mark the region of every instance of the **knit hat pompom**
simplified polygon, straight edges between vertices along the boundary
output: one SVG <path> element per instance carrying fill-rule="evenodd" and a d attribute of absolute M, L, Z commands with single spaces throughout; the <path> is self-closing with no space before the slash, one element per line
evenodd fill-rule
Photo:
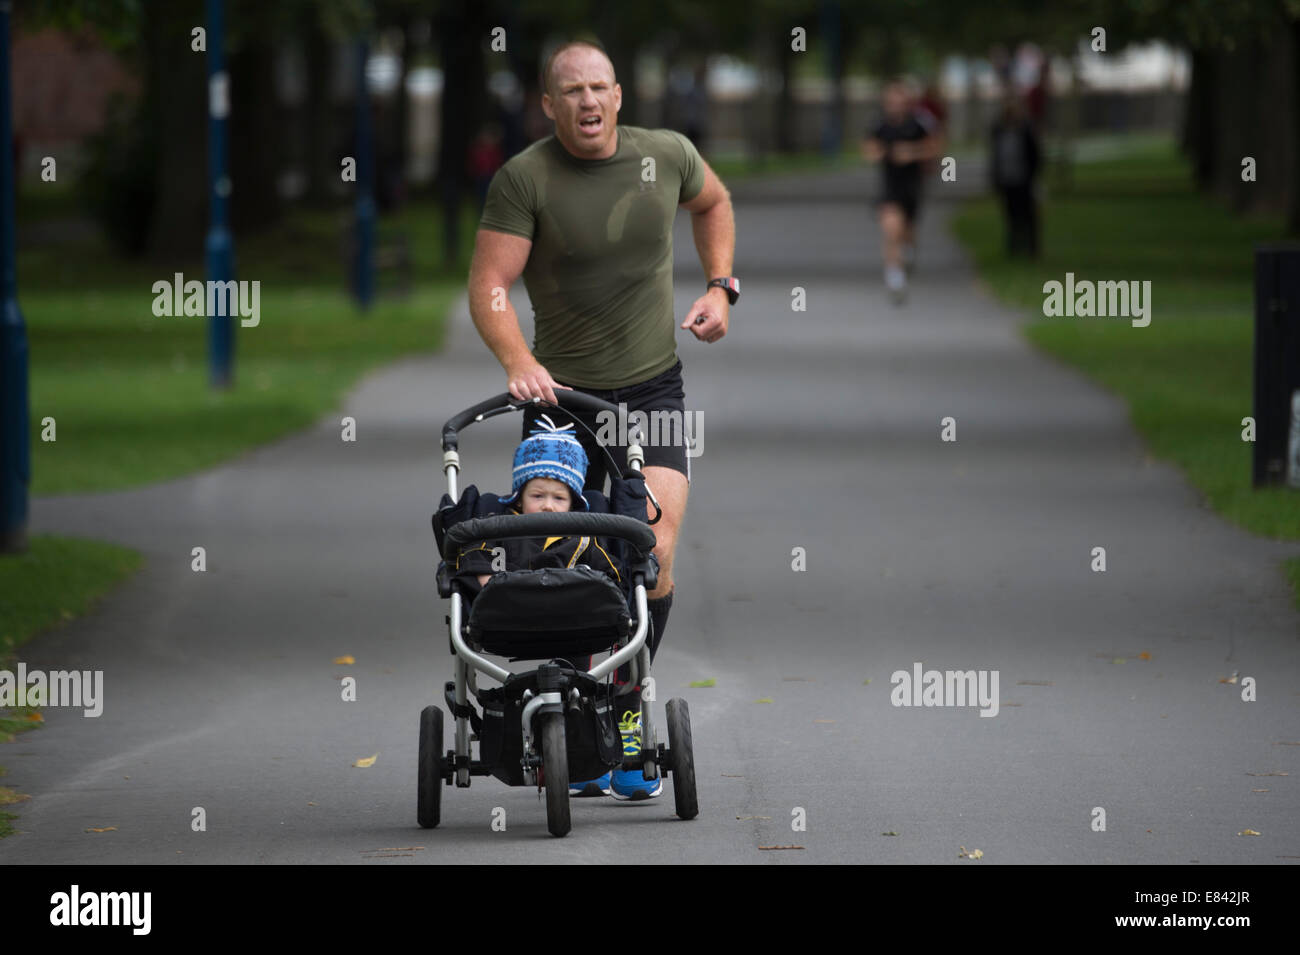
<path fill-rule="evenodd" d="M 519 501 L 520 491 L 529 480 L 540 477 L 559 480 L 570 488 L 576 503 L 574 509 L 591 510 L 583 492 L 588 464 L 587 454 L 574 434 L 572 423 L 558 428 L 548 415 L 540 415 L 530 435 L 521 442 L 514 455 L 512 477 L 512 495 L 502 501 L 507 504 Z"/>

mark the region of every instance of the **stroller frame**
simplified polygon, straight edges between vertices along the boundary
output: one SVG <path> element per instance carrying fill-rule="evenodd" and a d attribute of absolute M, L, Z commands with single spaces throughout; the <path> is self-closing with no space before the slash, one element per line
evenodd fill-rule
<path fill-rule="evenodd" d="M 473 776 L 508 774 L 515 784 L 546 789 L 548 830 L 557 837 L 570 831 L 568 752 L 578 743 L 565 737 L 568 716 L 581 720 L 607 688 L 602 682 L 625 663 L 629 670 L 628 687 L 642 686 L 640 754 L 622 757 L 622 770 L 640 769 L 644 780 L 672 775 L 676 815 L 687 820 L 698 814 L 689 712 L 685 700 L 673 699 L 666 706 L 669 746 L 658 744 L 651 704 L 655 699 L 650 674 L 648 590 L 656 585 L 658 563 L 651 551 L 655 538 L 646 523 L 624 515 L 576 512 L 476 517 L 461 521 L 446 530 L 438 579 L 439 595 L 450 599 L 448 623 L 451 652 L 455 656 L 454 679 L 444 686 L 444 699 L 455 722 L 453 748 L 442 753 L 442 711 L 436 704 L 424 707 L 420 721 L 418 822 L 424 829 L 439 825 L 442 786 L 469 787 Z M 622 539 L 635 559 L 628 559 L 634 627 L 628 639 L 618 638 L 618 649 L 588 670 L 553 659 L 527 671 L 512 672 L 469 644 L 465 596 L 447 572 L 446 563 L 467 543 L 514 538 L 588 534 Z M 518 693 L 521 755 L 519 768 L 472 757 L 473 729 L 481 724 L 471 697 L 488 712 L 476 679 L 480 672 Z M 584 393 L 557 389 L 558 406 L 540 399 L 518 400 L 506 393 L 477 404 L 449 420 L 442 428 L 443 470 L 452 504 L 460 501 L 458 432 L 469 425 L 537 403 L 569 413 L 575 409 L 618 413 L 618 407 Z M 627 469 L 640 473 L 645 457 L 635 437 L 627 450 Z M 647 496 L 658 512 L 660 507 L 647 486 Z"/>

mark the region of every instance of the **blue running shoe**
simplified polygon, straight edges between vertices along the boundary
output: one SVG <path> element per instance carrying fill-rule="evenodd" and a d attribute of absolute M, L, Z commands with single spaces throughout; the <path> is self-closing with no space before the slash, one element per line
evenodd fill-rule
<path fill-rule="evenodd" d="M 640 769 L 628 770 L 617 769 L 612 772 L 611 786 L 612 794 L 615 798 L 625 800 L 643 800 L 659 796 L 662 792 L 662 779 L 645 780 Z M 622 735 L 624 757 L 637 756 L 641 751 L 641 712 L 628 710 L 624 713 L 618 729 Z"/>
<path fill-rule="evenodd" d="M 595 797 L 609 795 L 611 783 L 610 772 L 593 780 L 574 782 L 569 783 L 569 793 L 571 797 Z"/>

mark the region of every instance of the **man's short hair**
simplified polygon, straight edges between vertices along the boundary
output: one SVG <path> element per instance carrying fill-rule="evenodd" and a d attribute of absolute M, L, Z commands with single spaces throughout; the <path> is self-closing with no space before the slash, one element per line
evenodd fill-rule
<path fill-rule="evenodd" d="M 542 91 L 549 94 L 551 90 L 550 84 L 554 63 L 560 54 L 570 49 L 581 47 L 591 48 L 599 52 L 610 62 L 611 74 L 617 83 L 616 75 L 612 61 L 607 52 L 599 42 L 594 40 L 573 40 L 562 43 L 551 52 L 544 63 L 541 75 Z"/>

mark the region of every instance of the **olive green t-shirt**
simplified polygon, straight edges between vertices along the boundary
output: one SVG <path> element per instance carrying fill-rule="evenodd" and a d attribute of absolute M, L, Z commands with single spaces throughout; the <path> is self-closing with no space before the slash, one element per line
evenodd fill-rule
<path fill-rule="evenodd" d="M 560 382 L 604 391 L 639 383 L 670 369 L 676 362 L 672 267 L 672 228 L 678 205 L 697 197 L 704 184 L 704 165 L 695 147 L 680 133 L 619 125 L 616 153 L 607 159 L 581 159 L 572 155 L 553 135 L 533 144 L 501 166 L 490 184 L 480 228 L 529 238 L 533 244 L 522 276 L 535 313 L 534 357 Z"/>

